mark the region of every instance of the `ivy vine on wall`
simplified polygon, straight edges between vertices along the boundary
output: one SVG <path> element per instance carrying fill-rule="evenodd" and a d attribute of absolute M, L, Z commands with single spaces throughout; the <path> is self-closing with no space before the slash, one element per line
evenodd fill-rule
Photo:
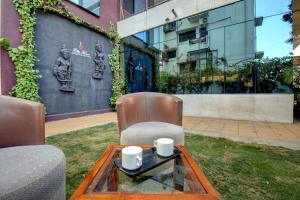
<path fill-rule="evenodd" d="M 112 51 L 112 52 L 109 56 L 109 62 L 114 75 L 113 79 L 112 90 L 112 96 L 110 99 L 110 106 L 113 108 L 115 108 L 117 99 L 121 96 L 122 96 L 122 91 L 124 86 L 124 82 L 121 76 L 120 71 L 120 51 L 121 39 L 115 28 L 113 23 L 110 23 L 110 27 L 109 36 L 112 38 L 114 38 L 115 46 Z"/>
<path fill-rule="evenodd" d="M 64 0 L 11 0 L 15 6 L 16 10 L 20 16 L 20 31 L 22 34 L 22 39 L 20 47 L 14 48 L 10 47 L 8 39 L 4 38 L 0 39 L 0 45 L 8 50 L 9 55 L 15 65 L 16 69 L 15 73 L 16 75 L 16 84 L 12 90 L 11 95 L 24 99 L 35 101 L 40 101 L 41 99 L 38 92 L 39 91 L 38 80 L 41 76 L 38 71 L 34 67 L 36 59 L 34 37 L 35 36 L 34 27 L 36 23 L 35 10 L 40 9 L 45 12 L 49 12 L 57 14 L 67 18 L 77 24 L 87 27 L 105 35 L 114 41 L 114 47 L 110 56 L 109 54 L 109 60 L 114 76 L 112 91 L 112 96 L 110 100 L 110 105 L 114 106 L 117 98 L 122 95 L 123 82 L 120 76 L 120 68 L 119 64 L 120 52 L 120 42 L 121 40 L 112 23 L 111 22 L 110 31 L 106 32 L 103 27 L 91 24 L 81 19 L 68 10 L 62 2 Z"/>

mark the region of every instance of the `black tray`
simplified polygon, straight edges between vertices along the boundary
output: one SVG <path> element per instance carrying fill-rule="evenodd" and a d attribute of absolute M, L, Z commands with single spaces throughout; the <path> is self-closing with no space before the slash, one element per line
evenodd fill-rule
<path fill-rule="evenodd" d="M 117 168 L 128 176 L 132 178 L 133 178 L 148 171 L 157 167 L 177 157 L 181 154 L 180 150 L 176 147 L 174 147 L 174 151 L 173 155 L 166 157 L 161 156 L 157 154 L 156 150 L 153 146 L 153 148 L 145 150 L 143 150 L 143 154 L 142 165 L 141 167 L 135 170 L 128 170 L 122 167 L 121 158 L 118 158 L 114 160 L 114 163 Z"/>

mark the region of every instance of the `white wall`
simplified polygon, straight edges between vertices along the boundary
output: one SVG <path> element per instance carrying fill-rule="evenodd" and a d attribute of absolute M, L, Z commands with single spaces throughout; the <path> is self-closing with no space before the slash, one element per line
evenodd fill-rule
<path fill-rule="evenodd" d="M 128 18 L 124 20 L 118 22 L 118 32 L 122 38 L 144 31 L 153 28 L 157 27 L 166 23 L 165 19 L 168 18 L 171 20 L 169 22 L 184 18 L 195 14 L 216 8 L 232 3 L 236 2 L 241 0 L 172 0 L 167 2 L 141 13 Z M 177 18 L 173 15 L 171 11 L 173 8 L 179 16 Z"/>
<path fill-rule="evenodd" d="M 293 123 L 293 114 L 294 94 L 203 94 L 199 95 L 195 95 L 175 95 L 183 100 L 183 112 L 184 116 L 207 117 L 216 118 L 231 119 L 242 120 L 261 121 L 272 122 Z"/>

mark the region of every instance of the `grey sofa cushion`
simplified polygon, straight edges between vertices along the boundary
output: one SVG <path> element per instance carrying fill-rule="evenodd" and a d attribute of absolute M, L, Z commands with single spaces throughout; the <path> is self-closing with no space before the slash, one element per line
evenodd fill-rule
<path fill-rule="evenodd" d="M 65 157 L 62 151 L 53 146 L 45 145 L 34 145 L 32 146 L 21 146 L 4 148 L 0 149 L 0 200 L 65 200 Z"/>
<path fill-rule="evenodd" d="M 152 122 L 143 122 L 135 124 L 130 126 L 126 129 L 121 132 L 121 136 L 120 141 L 121 144 L 153 144 L 153 141 L 159 138 L 169 138 L 173 139 L 175 144 L 184 144 L 184 132 L 182 127 L 172 124 L 168 123 L 151 121 Z"/>

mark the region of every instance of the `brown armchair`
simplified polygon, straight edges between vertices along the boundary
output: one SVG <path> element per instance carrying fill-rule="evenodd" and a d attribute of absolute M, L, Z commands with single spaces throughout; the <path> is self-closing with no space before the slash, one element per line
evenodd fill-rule
<path fill-rule="evenodd" d="M 42 104 L 11 97 L 5 96 L 0 96 L 0 148 L 13 146 L 28 145 L 44 144 L 45 136 L 45 128 L 44 107 Z"/>
<path fill-rule="evenodd" d="M 43 145 L 45 141 L 45 126 L 44 107 L 42 104 L 11 97 L 4 96 L 0 96 L 0 181 L 0 185 L 6 187 L 0 187 L 0 199 L 13 200 L 31 199 L 50 200 L 65 200 L 65 156 L 61 150 L 53 146 L 47 145 Z"/>
<path fill-rule="evenodd" d="M 182 127 L 182 100 L 174 96 L 166 94 L 149 92 L 142 92 L 140 93 L 135 93 L 124 95 L 117 100 L 117 107 L 116 105 L 117 112 L 119 131 L 121 138 L 120 144 L 153 144 L 153 140 L 162 137 L 168 137 L 173 138 L 176 144 L 184 144 L 184 135 Z"/>

